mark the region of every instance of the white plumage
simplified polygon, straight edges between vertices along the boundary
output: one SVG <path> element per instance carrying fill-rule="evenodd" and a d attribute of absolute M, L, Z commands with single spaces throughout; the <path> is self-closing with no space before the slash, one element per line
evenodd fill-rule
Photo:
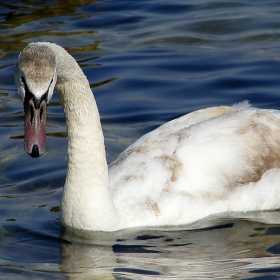
<path fill-rule="evenodd" d="M 145 135 L 124 151 L 115 162 L 110 165 L 109 173 L 115 204 L 122 214 L 136 220 L 135 224 L 140 226 L 143 219 L 152 224 L 185 224 L 193 222 L 212 214 L 236 211 L 251 211 L 277 209 L 280 205 L 280 191 L 279 149 L 280 139 L 279 112 L 260 110 L 243 105 L 241 106 L 211 108 L 197 111 L 167 123 L 155 130 Z"/>
<path fill-rule="evenodd" d="M 45 43 L 34 43 L 27 46 L 19 57 L 15 74 L 16 84 L 24 102 L 26 97 L 26 87 L 37 92 L 32 94 L 37 97 L 39 92 L 48 92 L 48 101 L 52 94 L 51 81 L 57 80 L 55 87 L 59 95 L 66 117 L 68 136 L 68 168 L 61 206 L 61 221 L 65 226 L 88 230 L 101 230 L 110 231 L 139 226 L 159 226 L 182 225 L 194 222 L 210 215 L 231 212 L 269 210 L 280 208 L 280 113 L 275 110 L 262 110 L 250 107 L 247 101 L 230 107 L 217 107 L 199 110 L 169 122 L 142 137 L 124 151 L 108 168 L 105 157 L 104 141 L 97 107 L 87 80 L 75 60 L 63 49 L 55 44 Z M 46 69 L 56 69 L 45 75 Z M 43 61 L 46 66 L 36 62 Z M 24 86 L 21 77 L 26 81 Z"/>

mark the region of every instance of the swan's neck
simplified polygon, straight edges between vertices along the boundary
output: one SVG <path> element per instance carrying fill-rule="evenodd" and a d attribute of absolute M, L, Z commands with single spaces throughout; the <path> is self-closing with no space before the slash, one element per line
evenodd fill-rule
<path fill-rule="evenodd" d="M 87 79 L 74 59 L 63 49 L 55 50 L 57 54 L 57 70 L 58 74 L 56 88 L 62 104 L 66 118 L 67 131 L 68 137 L 68 162 L 67 175 L 62 197 L 61 208 L 61 221 L 64 225 L 80 229 L 91 230 L 115 230 L 119 223 L 119 219 L 113 204 L 111 190 L 109 186 L 108 169 L 105 153 L 104 140 L 98 109 Z"/>

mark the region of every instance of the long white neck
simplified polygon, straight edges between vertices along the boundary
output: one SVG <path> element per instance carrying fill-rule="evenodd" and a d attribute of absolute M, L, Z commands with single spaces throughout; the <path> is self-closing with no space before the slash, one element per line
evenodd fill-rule
<path fill-rule="evenodd" d="M 61 212 L 61 221 L 63 225 L 75 228 L 89 230 L 103 230 L 108 231 L 117 229 L 120 221 L 113 204 L 113 201 L 108 176 L 108 168 L 105 153 L 104 139 L 98 109 L 87 79 L 80 68 L 77 63 L 65 50 L 58 46 L 49 44 L 55 52 L 57 56 L 57 83 L 55 88 L 60 98 L 66 118 L 67 131 L 68 137 L 68 162 L 67 175 L 63 193 L 60 212 Z"/>

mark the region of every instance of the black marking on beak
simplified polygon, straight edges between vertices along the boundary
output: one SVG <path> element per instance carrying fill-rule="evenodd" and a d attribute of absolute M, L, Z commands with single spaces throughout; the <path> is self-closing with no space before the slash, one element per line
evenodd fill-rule
<path fill-rule="evenodd" d="M 37 157 L 45 152 L 46 138 L 46 115 L 47 99 L 47 95 L 48 91 L 39 98 L 37 98 L 34 94 L 30 92 L 26 83 L 24 77 L 22 77 L 22 81 L 24 85 L 25 89 L 24 107 L 25 117 L 25 134 L 24 143 L 25 151 L 32 157 Z"/>

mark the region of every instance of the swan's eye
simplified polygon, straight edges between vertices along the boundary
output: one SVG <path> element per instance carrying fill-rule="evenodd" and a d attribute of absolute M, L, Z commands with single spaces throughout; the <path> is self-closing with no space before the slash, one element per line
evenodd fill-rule
<path fill-rule="evenodd" d="M 27 94 L 29 92 L 28 87 L 26 83 L 26 81 L 24 77 L 22 75 L 21 79 L 21 83 L 22 82 L 24 86 L 25 94 Z"/>
<path fill-rule="evenodd" d="M 49 85 L 49 88 L 53 85 L 54 81 L 54 77 L 53 76 Z"/>
<path fill-rule="evenodd" d="M 25 86 L 26 84 L 26 82 L 24 77 L 22 75 L 21 80 L 21 81 Z"/>

